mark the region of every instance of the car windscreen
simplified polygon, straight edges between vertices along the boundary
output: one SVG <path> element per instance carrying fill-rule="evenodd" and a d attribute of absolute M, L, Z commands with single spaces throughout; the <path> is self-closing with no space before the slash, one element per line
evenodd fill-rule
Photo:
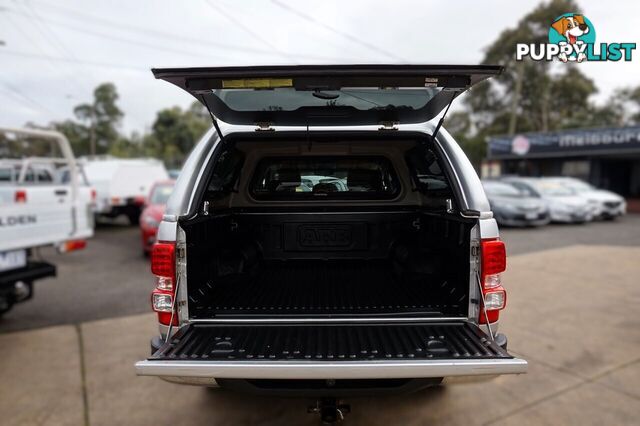
<path fill-rule="evenodd" d="M 526 195 L 524 193 L 513 186 L 509 184 L 500 182 L 483 182 L 483 187 L 488 196 L 507 197 L 522 197 Z"/>
<path fill-rule="evenodd" d="M 158 204 L 162 205 L 166 203 L 171 194 L 173 190 L 174 186 L 173 184 L 163 184 L 155 186 L 150 197 L 149 204 Z"/>
<path fill-rule="evenodd" d="M 14 179 L 15 172 L 13 168 L 9 167 L 10 168 L 0 168 L 0 182 L 12 182 Z"/>
<path fill-rule="evenodd" d="M 296 200 L 337 200 L 394 198 L 401 186 L 389 160 L 383 157 L 337 156 L 326 157 L 310 156 L 308 157 L 275 157 L 261 159 L 254 174 L 250 188 L 251 195 L 257 199 Z"/>

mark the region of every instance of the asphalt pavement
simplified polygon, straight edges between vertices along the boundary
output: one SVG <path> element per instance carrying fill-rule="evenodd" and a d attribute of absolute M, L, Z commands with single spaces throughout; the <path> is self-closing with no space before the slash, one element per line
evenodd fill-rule
<path fill-rule="evenodd" d="M 50 249 L 42 250 L 43 257 L 58 265 L 58 277 L 39 281 L 35 284 L 35 296 L 32 300 L 15 306 L 13 310 L 0 319 L 0 333 L 55 325 L 72 324 L 149 312 L 149 301 L 154 282 L 149 270 L 149 259 L 142 255 L 139 228 L 126 225 L 126 221 L 103 221 L 97 226 L 94 238 L 90 239 L 85 250 L 61 255 Z M 540 228 L 501 228 L 501 238 L 506 241 L 508 256 L 579 244 L 594 245 L 640 246 L 640 215 L 628 215 L 613 222 L 597 222 L 581 225 L 552 225 Z"/>

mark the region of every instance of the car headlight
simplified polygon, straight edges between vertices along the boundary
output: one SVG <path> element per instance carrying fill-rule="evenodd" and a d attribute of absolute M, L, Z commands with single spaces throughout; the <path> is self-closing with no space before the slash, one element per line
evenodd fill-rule
<path fill-rule="evenodd" d="M 144 216 L 143 218 L 143 222 L 147 227 L 151 227 L 155 228 L 159 226 L 160 222 L 158 220 L 151 216 Z"/>

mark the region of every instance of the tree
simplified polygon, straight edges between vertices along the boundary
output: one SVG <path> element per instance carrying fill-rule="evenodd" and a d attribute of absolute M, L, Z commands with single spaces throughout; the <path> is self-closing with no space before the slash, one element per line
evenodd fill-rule
<path fill-rule="evenodd" d="M 547 119 L 550 124 L 550 129 L 556 129 L 577 128 L 591 125 L 593 107 L 589 99 L 593 95 L 598 91 L 593 81 L 580 72 L 576 67 L 570 67 L 566 72 L 550 80 L 550 91 L 553 95 L 547 102 L 548 111 L 546 111 Z"/>
<path fill-rule="evenodd" d="M 88 153 L 93 156 L 99 153 L 105 153 L 109 151 L 109 147 L 118 140 L 119 134 L 117 129 L 123 116 L 122 112 L 116 104 L 118 97 L 117 91 L 115 85 L 111 83 L 103 83 L 96 88 L 93 93 L 94 97 L 93 102 L 79 105 L 74 108 L 74 113 L 79 120 L 84 123 L 87 129 L 87 133 L 82 143 L 88 145 Z M 82 149 L 83 154 L 86 150 Z"/>
<path fill-rule="evenodd" d="M 123 136 L 119 136 L 117 140 L 109 146 L 108 154 L 116 157 L 123 158 L 139 157 L 145 155 L 143 142 L 143 138 L 135 131 L 130 138 Z"/>
<path fill-rule="evenodd" d="M 515 47 L 517 43 L 547 44 L 550 23 L 558 16 L 569 11 L 579 12 L 579 7 L 571 0 L 553 0 L 548 3 L 542 4 L 521 19 L 515 27 L 504 30 L 487 49 L 483 64 L 499 64 L 505 66 L 505 72 L 500 76 L 484 84 L 470 93 L 466 100 L 473 110 L 493 112 L 495 116 L 508 112 L 507 126 L 502 133 L 514 134 L 528 127 L 535 127 L 542 131 L 550 130 L 549 118 L 551 94 L 550 62 L 544 61 L 533 61 L 528 58 L 517 63 L 515 59 Z M 484 117 L 490 120 L 495 117 Z"/>
<path fill-rule="evenodd" d="M 635 110 L 629 120 L 634 123 L 640 123 L 640 85 L 634 89 L 629 89 L 622 91 L 623 95 L 625 99 L 632 103 Z"/>
<path fill-rule="evenodd" d="M 194 102 L 186 111 L 177 106 L 159 111 L 152 127 L 152 132 L 144 138 L 144 145 L 148 154 L 156 156 L 164 160 L 168 167 L 179 167 L 195 144 L 211 125 L 210 117 L 200 103 Z"/>
<path fill-rule="evenodd" d="M 74 152 L 77 156 L 89 153 L 89 132 L 88 127 L 69 119 L 62 122 L 57 122 L 51 123 L 54 129 L 64 134 L 69 141 Z"/>
<path fill-rule="evenodd" d="M 534 61 L 529 58 L 516 62 L 515 57 L 515 47 L 517 43 L 543 44 L 548 42 L 549 26 L 555 18 L 569 11 L 580 12 L 579 6 L 572 0 L 553 0 L 541 4 L 525 16 L 512 28 L 505 29 L 486 50 L 482 64 L 499 64 L 505 66 L 505 71 L 502 75 L 473 87 L 465 97 L 466 110 L 458 114 L 458 119 L 466 112 L 468 124 L 451 132 L 461 143 L 476 167 L 485 156 L 487 138 L 494 135 L 512 135 L 525 132 L 541 132 L 598 125 L 619 125 L 623 120 L 621 102 L 613 99 L 602 107 L 595 106 L 590 99 L 597 91 L 596 84 L 579 70 L 580 64 L 561 64 L 544 61 Z M 452 118 L 446 121 L 451 128 Z"/>

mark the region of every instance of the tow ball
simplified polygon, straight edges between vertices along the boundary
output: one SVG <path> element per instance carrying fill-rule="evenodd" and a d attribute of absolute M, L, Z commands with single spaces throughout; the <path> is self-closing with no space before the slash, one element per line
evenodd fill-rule
<path fill-rule="evenodd" d="M 308 407 L 308 413 L 315 414 L 319 414 L 323 424 L 334 424 L 343 420 L 346 414 L 350 413 L 350 405 L 346 404 L 342 404 L 335 398 L 322 398 L 316 401 L 316 405 Z"/>

